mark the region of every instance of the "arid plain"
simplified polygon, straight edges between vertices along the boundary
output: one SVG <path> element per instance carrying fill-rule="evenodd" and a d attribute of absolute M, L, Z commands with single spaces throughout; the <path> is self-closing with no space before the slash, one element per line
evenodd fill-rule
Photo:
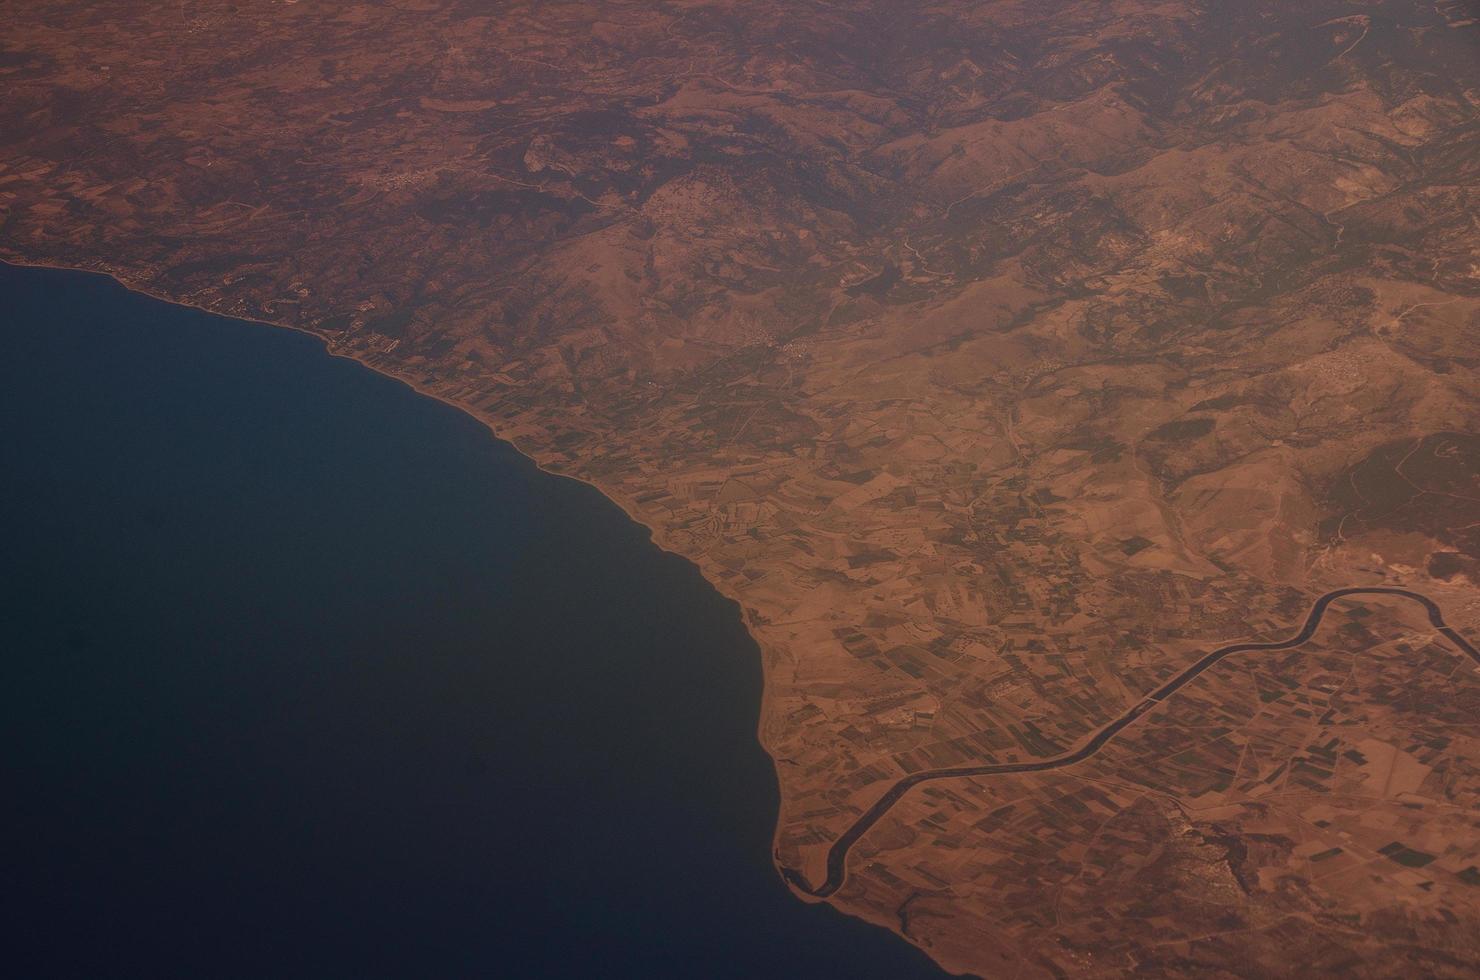
<path fill-rule="evenodd" d="M 550 470 L 593 482 L 738 602 L 766 661 L 760 735 L 780 774 L 777 865 L 819 883 L 829 846 L 900 777 L 930 769 L 1048 759 L 1072 749 L 1216 646 L 1293 635 L 1320 594 L 1355 586 L 1400 586 L 1432 598 L 1463 637 L 1480 639 L 1480 21 L 1465 2 L 987 2 L 521 3 L 55 2 L 6 2 L 0 69 L 0 258 L 106 271 L 133 287 L 200 307 L 315 332 L 333 349 L 468 410 Z M 992 976 L 1207 975 L 1473 976 L 1480 963 L 1480 672 L 1410 601 L 1365 595 L 1335 602 L 1311 641 L 1288 651 L 1236 655 L 1207 671 L 1083 763 L 1051 772 L 937 779 L 905 795 L 851 850 L 846 882 L 827 900 L 917 942 L 949 970 Z"/>

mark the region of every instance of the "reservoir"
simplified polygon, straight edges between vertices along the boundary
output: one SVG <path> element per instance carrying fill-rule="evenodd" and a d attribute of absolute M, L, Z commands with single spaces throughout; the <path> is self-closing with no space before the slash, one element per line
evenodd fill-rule
<path fill-rule="evenodd" d="M 593 489 L 542 473 L 469 417 L 325 351 L 313 338 L 152 301 L 95 275 L 0 266 L 4 504 L 0 511 L 6 823 L 7 959 L 13 976 L 822 977 L 943 977 L 922 954 L 887 932 L 791 896 L 769 861 L 778 794 L 771 763 L 754 736 L 761 691 L 759 656 L 734 607 Z"/>

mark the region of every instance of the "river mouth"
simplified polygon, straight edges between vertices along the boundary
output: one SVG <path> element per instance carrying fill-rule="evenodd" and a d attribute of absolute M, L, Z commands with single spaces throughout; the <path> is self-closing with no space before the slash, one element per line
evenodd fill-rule
<path fill-rule="evenodd" d="M 463 414 L 325 352 L 314 339 L 148 300 L 96 275 L 0 266 L 7 435 L 0 448 L 11 499 L 3 520 L 7 614 L 3 725 L 14 813 L 9 889 L 25 898 L 11 925 L 13 960 L 26 975 L 100 974 L 321 975 L 941 976 L 922 954 L 891 934 L 791 896 L 770 862 L 778 795 L 771 762 L 754 737 L 762 680 L 758 653 L 732 605 L 592 488 L 545 474 Z"/>

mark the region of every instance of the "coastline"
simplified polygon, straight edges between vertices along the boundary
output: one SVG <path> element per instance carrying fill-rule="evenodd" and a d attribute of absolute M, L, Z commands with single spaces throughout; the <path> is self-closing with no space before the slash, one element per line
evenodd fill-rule
<path fill-rule="evenodd" d="M 794 899 L 811 904 L 837 904 L 797 890 L 788 883 L 776 855 L 781 829 L 781 814 L 786 802 L 780 791 L 779 763 L 763 735 L 772 697 L 771 668 L 773 649 L 752 629 L 751 612 L 735 594 L 707 572 L 704 565 L 676 548 L 661 528 L 643 521 L 635 502 L 599 483 L 551 468 L 549 458 L 544 458 L 499 432 L 495 424 L 472 407 L 429 388 L 424 384 L 340 349 L 329 336 L 303 326 L 225 311 L 160 292 L 130 280 L 125 271 L 99 263 L 96 267 L 32 260 L 0 242 L 0 261 L 19 268 L 47 269 L 104 276 L 125 290 L 154 300 L 271 329 L 289 330 L 315 339 L 331 357 L 347 360 L 376 374 L 404 385 L 419 395 L 449 406 L 478 422 L 496 440 L 509 446 L 545 474 L 587 485 L 617 506 L 631 522 L 647 530 L 649 540 L 662 551 L 692 564 L 712 589 L 737 607 L 741 623 L 755 645 L 761 659 L 762 689 L 753 736 L 769 759 L 778 789 L 778 810 L 773 819 L 770 859 L 773 871 Z M 968 977 L 934 957 L 928 947 L 919 945 L 890 922 L 838 908 L 838 912 L 886 930 L 925 953 L 948 975 Z M 814 856 L 825 860 L 825 851 Z"/>
<path fill-rule="evenodd" d="M 326 334 L 299 325 L 217 310 L 202 304 L 179 299 L 131 283 L 123 274 L 108 268 L 19 260 L 5 253 L 11 250 L 0 244 L 0 260 L 19 268 L 51 269 L 105 276 L 128 292 L 179 307 L 255 325 L 292 330 L 312 337 L 328 355 L 350 361 L 379 375 L 400 382 L 417 394 L 452 407 L 480 423 L 496 440 L 510 446 L 520 456 L 530 461 L 540 472 L 586 484 L 619 507 L 631 522 L 648 530 L 647 539 L 663 551 L 682 558 L 699 572 L 711 589 L 740 608 L 740 622 L 761 656 L 762 688 L 754 728 L 756 742 L 768 756 L 778 789 L 781 785 L 779 761 L 766 742 L 766 726 L 773 703 L 772 674 L 773 658 L 781 651 L 761 639 L 753 625 L 751 611 L 725 585 L 708 574 L 705 564 L 679 550 L 661 528 L 643 520 L 636 501 L 598 482 L 552 468 L 550 455 L 543 458 L 515 439 L 500 434 L 496 423 L 462 400 L 441 393 L 416 380 L 345 350 Z M 942 958 L 951 954 L 922 943 L 908 932 L 908 923 L 873 914 L 870 908 L 836 903 L 832 893 L 822 896 L 810 895 L 790 883 L 777 857 L 786 799 L 778 794 L 778 809 L 773 816 L 770 859 L 776 876 L 788 884 L 791 896 L 808 904 L 829 904 L 840 914 L 885 930 L 923 953 L 944 973 L 957 976 L 974 976 L 965 967 Z M 818 880 L 817 873 L 826 857 L 825 848 L 815 846 L 802 868 L 810 880 Z"/>

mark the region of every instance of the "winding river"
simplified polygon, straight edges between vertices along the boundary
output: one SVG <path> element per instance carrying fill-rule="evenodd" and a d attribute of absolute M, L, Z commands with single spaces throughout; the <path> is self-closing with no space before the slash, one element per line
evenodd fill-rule
<path fill-rule="evenodd" d="M 1433 628 L 1480 667 L 1480 651 L 1444 621 L 1441 609 L 1432 599 L 1414 591 L 1392 587 L 1355 587 L 1335 590 L 1318 597 L 1301 628 L 1288 639 L 1268 642 L 1239 642 L 1213 650 L 1133 705 L 1127 711 L 1089 736 L 1078 748 L 1058 756 L 1033 762 L 950 767 L 918 771 L 898 780 L 833 842 L 827 855 L 826 878 L 814 887 L 794 868 L 782 868 L 783 877 L 800 893 L 818 898 L 834 895 L 846 880 L 848 854 L 853 846 L 893 807 L 914 788 L 926 782 L 951 778 L 1041 772 L 1069 767 L 1093 757 L 1125 729 L 1219 662 L 1238 653 L 1288 650 L 1304 644 L 1316 633 L 1329 606 L 1336 600 L 1360 596 L 1395 596 L 1421 604 Z"/>

